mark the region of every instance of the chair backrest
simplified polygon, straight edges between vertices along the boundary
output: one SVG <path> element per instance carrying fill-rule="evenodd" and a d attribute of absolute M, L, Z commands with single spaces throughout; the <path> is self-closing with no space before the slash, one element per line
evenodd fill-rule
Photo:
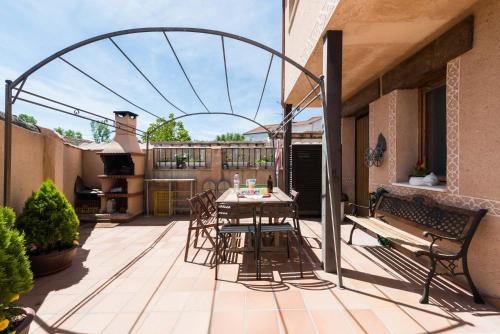
<path fill-rule="evenodd" d="M 256 210 L 255 206 L 249 205 L 248 206 L 244 205 L 233 206 L 223 203 L 217 204 L 217 214 L 219 219 L 225 219 L 229 220 L 232 219 L 253 218 Z"/>
<path fill-rule="evenodd" d="M 198 195 L 196 195 L 188 199 L 188 202 L 191 210 L 191 218 L 192 220 L 201 218 L 201 207 Z"/>
<path fill-rule="evenodd" d="M 199 194 L 198 195 L 203 204 L 206 209 L 211 214 L 215 213 L 216 209 L 215 203 L 213 202 L 208 193 L 209 192 L 203 192 Z"/>
<path fill-rule="evenodd" d="M 295 216 L 294 208 L 288 203 L 284 204 L 280 203 L 268 203 L 260 206 L 260 216 L 262 217 L 266 217 L 289 218 L 294 218 Z"/>
<path fill-rule="evenodd" d="M 214 205 L 214 207 L 217 199 L 217 197 L 214 190 L 210 189 L 208 189 L 207 192 L 207 194 L 209 198 L 212 202 Z"/>

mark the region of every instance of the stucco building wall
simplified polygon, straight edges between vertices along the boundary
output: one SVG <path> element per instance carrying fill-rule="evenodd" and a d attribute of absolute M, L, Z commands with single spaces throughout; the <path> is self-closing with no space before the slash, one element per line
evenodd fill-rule
<path fill-rule="evenodd" d="M 383 165 L 379 167 L 371 167 L 369 173 L 370 192 L 381 186 L 392 192 L 407 195 L 419 193 L 431 197 L 441 203 L 472 209 L 484 208 L 488 209 L 488 214 L 482 221 L 471 245 L 469 253 L 470 270 L 478 288 L 493 303 L 500 304 L 500 267 L 497 259 L 500 252 L 500 176 L 496 167 L 500 164 L 500 118 L 497 113 L 500 108 L 500 100 L 497 93 L 500 89 L 500 69 L 500 1 L 479 1 L 472 11 L 475 16 L 474 47 L 463 55 L 449 62 L 447 68 L 447 186 L 444 192 L 408 188 L 399 186 L 393 183 L 407 181 L 407 177 L 418 158 L 418 128 L 417 124 L 418 106 L 418 98 L 416 90 L 396 90 L 370 104 L 370 147 L 375 147 L 379 132 L 385 136 L 388 146 Z"/>

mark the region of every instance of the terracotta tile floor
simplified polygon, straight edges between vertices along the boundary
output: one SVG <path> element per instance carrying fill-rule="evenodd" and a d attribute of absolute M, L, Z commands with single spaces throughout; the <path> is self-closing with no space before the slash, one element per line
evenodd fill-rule
<path fill-rule="evenodd" d="M 183 262 L 187 223 L 182 216 L 174 219 L 143 217 L 131 223 L 109 228 L 99 228 L 89 225 L 81 226 L 81 247 L 72 267 L 60 273 L 37 280 L 33 291 L 22 297 L 21 303 L 38 310 L 30 333 L 295 333 L 465 333 L 497 333 L 500 326 L 500 312 L 492 307 L 473 304 L 470 297 L 459 288 L 442 279 L 437 280 L 431 290 L 431 303 L 425 306 L 418 303 L 425 273 L 420 266 L 396 251 L 378 246 L 374 239 L 358 229 L 354 239 L 355 246 L 342 245 L 345 289 L 337 289 L 335 275 L 325 273 L 319 268 L 321 225 L 316 221 L 304 219 L 302 227 L 305 239 L 305 274 L 302 280 L 298 274 L 296 243 L 292 243 L 292 262 L 288 261 L 285 253 L 266 253 L 263 269 L 263 280 L 256 281 L 252 253 L 229 257 L 234 263 L 220 265 L 220 281 L 214 281 L 213 254 L 208 248 L 208 242 L 200 242 L 201 248 L 190 248 L 189 262 Z M 347 236 L 349 227 L 344 225 L 343 238 Z"/>

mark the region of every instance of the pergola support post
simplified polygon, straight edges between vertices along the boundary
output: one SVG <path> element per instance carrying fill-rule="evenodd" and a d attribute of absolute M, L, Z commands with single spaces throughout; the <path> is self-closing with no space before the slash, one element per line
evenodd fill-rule
<path fill-rule="evenodd" d="M 12 142 L 12 81 L 6 79 L 5 88 L 5 103 L 4 144 L 4 173 L 3 196 L 3 206 L 8 206 L 10 203 L 11 174 L 11 164 Z"/>
<path fill-rule="evenodd" d="M 342 65 L 342 31 L 327 31 L 324 37 L 323 54 L 323 72 L 324 76 L 323 89 L 323 115 L 324 123 L 323 146 L 324 190 L 322 215 L 323 235 L 323 263 L 325 272 L 337 273 L 339 287 L 342 287 L 341 258 L 341 240 L 340 236 L 341 220 L 340 212 L 341 204 L 341 180 L 342 158 L 341 135 L 341 109 Z"/>
<path fill-rule="evenodd" d="M 284 190 L 286 194 L 290 194 L 291 187 L 290 180 L 291 182 L 290 175 L 290 160 L 292 137 L 292 122 L 289 122 L 285 127 L 283 133 L 283 148 L 284 170 L 284 174 L 283 178 L 284 182 Z M 284 119 L 289 118 L 292 111 L 292 105 L 286 104 L 284 108 Z"/>

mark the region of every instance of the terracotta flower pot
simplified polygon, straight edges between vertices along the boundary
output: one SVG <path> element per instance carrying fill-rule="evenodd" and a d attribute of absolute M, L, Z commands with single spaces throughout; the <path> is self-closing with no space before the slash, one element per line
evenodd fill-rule
<path fill-rule="evenodd" d="M 71 266 L 72 262 L 77 250 L 77 245 L 70 248 L 60 251 L 54 251 L 46 254 L 30 255 L 31 268 L 34 276 L 37 277 L 48 275 L 61 271 Z"/>
<path fill-rule="evenodd" d="M 27 334 L 29 331 L 30 326 L 33 320 L 35 315 L 35 311 L 33 309 L 26 307 L 16 307 L 16 309 L 20 312 L 17 314 L 24 314 L 25 318 L 15 327 L 14 332 L 17 334 Z"/>

